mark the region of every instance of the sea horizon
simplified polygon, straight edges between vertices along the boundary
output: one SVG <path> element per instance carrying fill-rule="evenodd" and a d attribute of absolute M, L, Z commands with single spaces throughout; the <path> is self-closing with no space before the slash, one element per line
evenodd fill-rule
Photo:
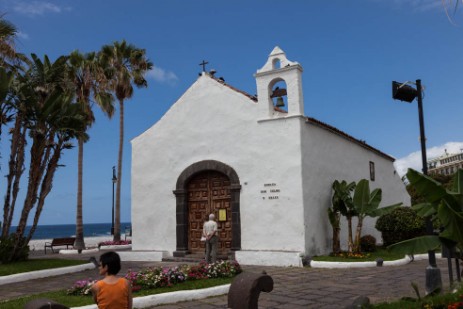
<path fill-rule="evenodd" d="M 51 224 L 37 225 L 36 229 L 31 240 L 49 239 L 61 237 L 75 237 L 76 233 L 76 224 L 74 223 L 72 224 Z M 111 227 L 112 223 L 84 223 L 83 225 L 84 237 L 88 237 L 111 236 Z M 131 222 L 121 222 L 121 235 L 124 236 L 126 228 L 131 228 Z M 15 232 L 17 226 L 10 226 L 10 234 Z M 27 235 L 32 225 L 27 225 L 25 233 Z"/>

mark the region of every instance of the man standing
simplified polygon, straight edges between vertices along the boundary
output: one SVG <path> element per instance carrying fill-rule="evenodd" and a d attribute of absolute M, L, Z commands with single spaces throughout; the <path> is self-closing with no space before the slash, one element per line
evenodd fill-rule
<path fill-rule="evenodd" d="M 206 250 L 206 263 L 214 263 L 216 262 L 217 250 L 218 239 L 217 230 L 217 223 L 213 220 L 215 219 L 215 215 L 210 213 L 209 217 L 209 221 L 205 222 L 203 228 L 203 236 L 206 237 L 206 244 L 205 242 Z"/>

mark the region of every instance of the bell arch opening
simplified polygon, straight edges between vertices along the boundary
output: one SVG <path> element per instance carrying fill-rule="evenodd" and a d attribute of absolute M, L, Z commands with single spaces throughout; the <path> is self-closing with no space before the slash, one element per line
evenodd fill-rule
<path fill-rule="evenodd" d="M 287 89 L 287 85 L 285 80 L 281 78 L 276 78 L 269 83 L 269 88 L 268 86 L 272 107 L 272 108 L 278 111 L 283 112 L 288 112 L 288 104 Z"/>
<path fill-rule="evenodd" d="M 280 69 L 281 67 L 281 62 L 279 58 L 276 58 L 272 60 L 272 68 L 275 69 Z"/>

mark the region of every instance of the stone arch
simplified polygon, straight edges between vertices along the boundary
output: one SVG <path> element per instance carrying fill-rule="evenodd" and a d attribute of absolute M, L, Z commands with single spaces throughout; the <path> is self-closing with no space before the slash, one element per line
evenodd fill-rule
<path fill-rule="evenodd" d="M 193 164 L 186 168 L 179 176 L 176 184 L 176 188 L 173 192 L 176 197 L 176 250 L 172 255 L 179 257 L 183 256 L 188 253 L 188 206 L 187 185 L 190 179 L 199 173 L 206 171 L 217 171 L 227 176 L 230 181 L 230 187 L 232 218 L 232 238 L 231 251 L 241 250 L 240 205 L 240 191 L 241 187 L 238 175 L 233 168 L 221 162 L 213 160 L 205 160 Z"/>

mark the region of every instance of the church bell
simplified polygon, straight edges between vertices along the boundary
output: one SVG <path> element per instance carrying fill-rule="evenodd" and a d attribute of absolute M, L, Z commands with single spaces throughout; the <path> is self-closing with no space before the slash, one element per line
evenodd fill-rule
<path fill-rule="evenodd" d="M 277 107 L 281 107 L 285 106 L 285 105 L 284 101 L 282 97 L 278 97 L 276 103 L 275 107 L 276 106 Z"/>

